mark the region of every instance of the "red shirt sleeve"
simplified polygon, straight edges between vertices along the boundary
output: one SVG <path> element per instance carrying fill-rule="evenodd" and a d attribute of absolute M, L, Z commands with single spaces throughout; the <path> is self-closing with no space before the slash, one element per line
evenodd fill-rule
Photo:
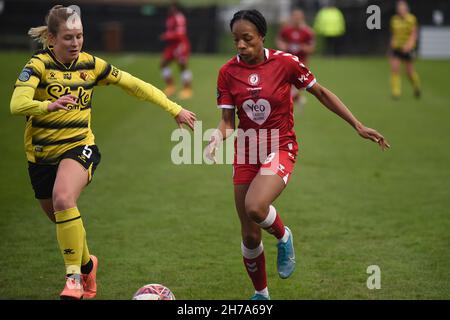
<path fill-rule="evenodd" d="M 222 67 L 219 72 L 217 83 L 217 104 L 218 108 L 227 109 L 233 109 L 235 108 L 235 104 L 230 92 L 229 84 L 227 80 L 227 76 L 224 67 Z"/>
<path fill-rule="evenodd" d="M 314 85 L 316 81 L 315 77 L 312 73 L 304 64 L 299 61 L 298 57 L 288 54 L 284 54 L 284 59 L 287 65 L 290 82 L 294 85 L 299 89 L 303 88 L 307 89 Z"/>

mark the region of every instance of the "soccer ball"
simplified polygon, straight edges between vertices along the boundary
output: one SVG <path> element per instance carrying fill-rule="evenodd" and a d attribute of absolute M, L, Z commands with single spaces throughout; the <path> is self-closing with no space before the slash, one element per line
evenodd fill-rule
<path fill-rule="evenodd" d="M 133 296 L 132 300 L 176 300 L 175 296 L 174 295 L 171 291 L 171 290 L 164 286 L 160 284 L 148 284 L 137 290 L 137 291 Z"/>

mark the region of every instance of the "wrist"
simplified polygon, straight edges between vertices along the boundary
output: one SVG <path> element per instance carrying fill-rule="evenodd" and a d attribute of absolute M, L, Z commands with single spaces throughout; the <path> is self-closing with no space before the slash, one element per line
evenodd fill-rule
<path fill-rule="evenodd" d="M 183 109 L 181 106 L 177 105 L 171 110 L 169 110 L 169 114 L 170 112 L 174 118 L 178 117 Z"/>
<path fill-rule="evenodd" d="M 357 121 L 353 124 L 353 126 L 355 129 L 356 130 L 359 132 L 360 131 L 364 128 L 364 126 L 361 122 Z"/>
<path fill-rule="evenodd" d="M 41 101 L 40 109 L 42 113 L 42 114 L 46 114 L 51 112 L 51 110 L 49 110 L 49 107 L 52 102 L 50 101 L 43 101 L 42 103 Z"/>

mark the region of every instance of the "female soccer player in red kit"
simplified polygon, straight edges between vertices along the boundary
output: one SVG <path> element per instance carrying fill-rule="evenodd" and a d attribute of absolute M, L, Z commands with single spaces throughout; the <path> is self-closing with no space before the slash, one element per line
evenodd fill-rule
<path fill-rule="evenodd" d="M 276 39 L 276 44 L 279 49 L 298 57 L 300 61 L 306 66 L 308 66 L 308 59 L 315 49 L 315 36 L 313 30 L 307 25 L 303 11 L 299 9 L 294 9 L 291 14 L 290 21 L 280 29 Z M 299 92 L 293 85 L 292 87 L 291 93 L 295 104 L 298 104 L 300 108 L 306 103 L 305 98 L 300 96 Z"/>
<path fill-rule="evenodd" d="M 175 59 L 178 65 L 179 65 L 183 87 L 179 95 L 179 99 L 187 99 L 191 98 L 193 94 L 192 87 L 192 73 L 188 66 L 191 45 L 187 33 L 187 25 L 186 18 L 182 12 L 178 8 L 178 4 L 174 2 L 169 6 L 168 15 L 166 22 L 166 31 L 159 37 L 167 43 L 163 53 L 160 66 L 164 80 L 166 83 L 165 94 L 170 97 L 175 93 L 176 89 L 169 64 Z"/>
<path fill-rule="evenodd" d="M 282 27 L 277 35 L 276 42 L 279 49 L 288 53 L 290 53 L 298 57 L 303 64 L 308 65 L 307 61 L 310 54 L 312 54 L 315 48 L 315 37 L 313 31 L 306 23 L 303 11 L 299 9 L 294 9 L 291 14 L 290 22 Z"/>
<path fill-rule="evenodd" d="M 230 23 L 230 27 L 238 54 L 224 65 L 219 71 L 217 99 L 218 107 L 222 109 L 222 118 L 207 148 L 207 154 L 212 160 L 218 144 L 233 132 L 235 125 L 235 111 L 239 118 L 237 141 L 250 132 L 256 132 L 257 147 L 261 150 L 263 142 L 271 145 L 267 149 L 266 156 L 254 163 L 248 158 L 251 147 L 235 148 L 234 173 L 233 177 L 235 202 L 241 224 L 242 242 L 241 246 L 244 264 L 255 289 L 252 300 L 269 300 L 261 228 L 278 238 L 277 270 L 281 278 L 288 278 L 295 270 L 295 258 L 292 231 L 284 225 L 279 213 L 272 204 L 286 186 L 294 167 L 298 150 L 294 129 L 292 101 L 290 97 L 290 85 L 305 89 L 311 93 L 325 106 L 350 124 L 361 137 L 377 142 L 383 150 L 389 148 L 389 144 L 379 132 L 363 125 L 334 94 L 317 82 L 314 76 L 296 57 L 284 52 L 264 48 L 264 39 L 267 29 L 264 17 L 257 10 L 245 10 L 235 13 Z M 278 139 L 263 138 L 261 134 L 265 130 L 277 132 Z"/>

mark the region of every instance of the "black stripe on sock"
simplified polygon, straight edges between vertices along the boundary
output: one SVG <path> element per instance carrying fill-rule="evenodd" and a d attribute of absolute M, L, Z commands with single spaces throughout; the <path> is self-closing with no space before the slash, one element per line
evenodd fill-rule
<path fill-rule="evenodd" d="M 72 221 L 78 219 L 82 218 L 80 217 L 82 216 L 80 216 L 70 219 L 62 221 L 56 222 L 56 224 L 60 224 Z"/>

